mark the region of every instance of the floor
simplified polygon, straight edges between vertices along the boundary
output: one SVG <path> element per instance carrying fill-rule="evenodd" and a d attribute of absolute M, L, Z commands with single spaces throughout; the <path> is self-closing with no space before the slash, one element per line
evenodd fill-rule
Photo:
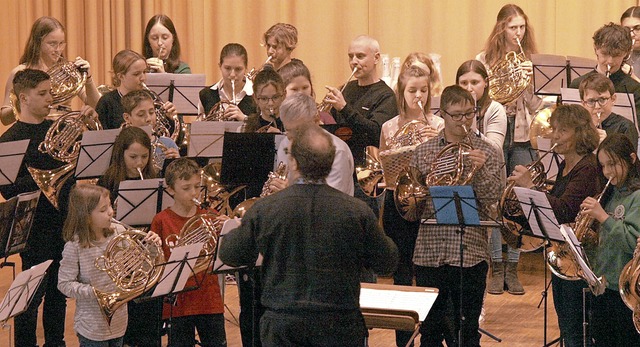
<path fill-rule="evenodd" d="M 542 253 L 523 253 L 519 268 L 520 279 L 527 293 L 519 296 L 507 294 L 497 295 L 487 295 L 485 301 L 485 313 L 481 328 L 503 340 L 500 344 L 486 335 L 482 336 L 481 342 L 483 346 L 514 346 L 523 347 L 544 345 L 544 304 L 540 305 L 545 283 L 544 279 L 545 273 Z M 227 318 L 226 331 L 229 347 L 241 346 L 238 326 L 235 322 L 235 317 L 238 317 L 238 297 L 236 285 L 227 285 L 225 299 L 228 309 L 224 316 Z M 395 346 L 395 333 L 389 330 L 374 329 L 370 332 L 369 347 Z M 549 293 L 547 306 L 548 322 L 546 335 L 546 341 L 550 342 L 559 336 L 556 317 L 553 305 L 551 293 Z M 69 299 L 66 320 L 66 341 L 68 347 L 78 347 L 78 341 L 73 331 L 73 322 L 74 302 Z M 1 268 L 0 273 L 0 296 L 4 296 L 12 280 L 12 273 L 10 268 Z M 0 346 L 9 346 L 11 320 L 7 325 L 0 330 Z M 38 333 L 39 344 L 43 344 L 43 330 L 39 326 Z M 378 282 L 391 283 L 389 278 L 381 278 Z M 19 257 L 14 256 L 8 260 L 19 262 Z"/>

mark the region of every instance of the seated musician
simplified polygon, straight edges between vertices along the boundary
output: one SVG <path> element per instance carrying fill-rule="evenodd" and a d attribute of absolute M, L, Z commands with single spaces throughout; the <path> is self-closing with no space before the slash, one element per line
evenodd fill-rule
<path fill-rule="evenodd" d="M 579 88 L 580 84 L 589 74 L 598 73 L 605 75 L 613 82 L 615 92 L 622 93 L 631 93 L 635 102 L 636 112 L 636 117 L 640 117 L 640 83 L 636 81 L 621 69 L 632 49 L 632 40 L 629 34 L 629 30 L 619 25 L 613 23 L 609 23 L 598 29 L 594 34 L 593 41 L 597 64 L 594 70 L 571 81 L 570 87 L 575 89 Z"/>
<path fill-rule="evenodd" d="M 605 131 L 605 137 L 615 133 L 620 133 L 628 137 L 630 141 L 634 144 L 634 148 L 637 150 L 638 138 L 638 133 L 633 122 L 622 116 L 612 112 L 613 105 L 615 104 L 616 96 L 614 86 L 611 80 L 602 74 L 588 74 L 581 82 L 579 88 L 580 97 L 583 105 L 590 113 L 596 127 Z"/>
<path fill-rule="evenodd" d="M 171 138 L 164 136 L 160 136 L 156 133 L 157 125 L 156 114 L 152 96 L 147 90 L 138 90 L 129 93 L 122 98 L 122 103 L 124 111 L 123 116 L 126 124 L 130 126 L 140 127 L 151 126 L 153 130 L 152 137 L 153 141 L 159 141 L 155 145 L 155 149 L 153 162 L 157 169 L 162 169 L 164 164 L 164 159 L 174 159 L 180 157 L 178 146 Z"/>
<path fill-rule="evenodd" d="M 242 219 L 242 224 L 225 236 L 220 246 L 220 258 L 227 264 L 235 266 L 254 264 L 260 252 L 264 258 L 261 269 L 263 288 L 261 300 L 266 310 L 260 322 L 261 345 L 266 347 L 285 346 L 336 346 L 359 347 L 364 345 L 366 330 L 359 307 L 360 286 L 359 279 L 361 269 L 367 265 L 379 273 L 391 273 L 397 264 L 398 252 L 392 241 L 384 235 L 372 211 L 362 202 L 330 187 L 325 183 L 335 157 L 335 147 L 329 134 L 315 124 L 308 124 L 296 130 L 291 141 L 290 156 L 290 186 L 279 192 L 258 200 Z"/>
<path fill-rule="evenodd" d="M 298 59 L 291 57 L 292 52 L 296 47 L 298 40 L 298 31 L 293 25 L 285 23 L 277 23 L 268 29 L 263 36 L 264 43 L 263 44 L 266 49 L 267 56 L 270 57 L 269 64 L 273 65 L 274 70 L 279 72 L 280 68 L 292 61 L 302 62 Z"/>
<path fill-rule="evenodd" d="M 253 89 L 253 96 L 258 108 L 258 113 L 249 115 L 245 120 L 244 132 L 260 132 L 279 133 L 284 131 L 284 127 L 279 116 L 279 109 L 285 94 L 285 87 L 282 79 L 279 74 L 272 69 L 270 65 L 265 65 L 262 71 L 257 74 L 254 80 Z"/>
<path fill-rule="evenodd" d="M 256 104 L 252 97 L 253 93 L 252 82 L 245 77 L 248 61 L 248 55 L 246 49 L 241 45 L 237 43 L 229 43 L 221 49 L 219 65 L 222 79 L 212 86 L 202 89 L 199 93 L 200 104 L 199 111 L 201 118 L 209 114 L 214 106 L 221 102 L 225 103 L 222 118 L 226 120 L 245 121 L 250 114 L 256 113 Z"/>
<path fill-rule="evenodd" d="M 456 332 L 461 328 L 464 346 L 479 346 L 480 338 L 478 320 L 482 309 L 489 261 L 487 232 L 484 227 L 466 227 L 463 244 L 465 248 L 462 269 L 459 248 L 460 238 L 458 226 L 450 226 L 421 224 L 417 237 L 413 260 L 416 266 L 416 285 L 439 288 L 439 295 L 421 327 L 421 345 L 428 346 L 439 345 L 445 337 L 448 345 L 455 344 L 451 339 L 456 333 L 447 330 L 452 319 Z M 410 165 L 419 169 L 423 177 L 436 169 L 433 165 L 438 160 L 437 155 L 447 144 L 468 143 L 474 149 L 465 151 L 462 177 L 467 177 L 472 170 L 476 171 L 469 183 L 473 188 L 478 199 L 480 217 L 485 220 L 490 214 L 490 206 L 496 202 L 504 187 L 501 180 L 501 173 L 503 160 L 492 144 L 484 140 L 474 131 L 470 131 L 475 115 L 474 99 L 468 91 L 457 85 L 446 87 L 441 96 L 441 114 L 445 123 L 444 129 L 438 135 L 417 147 Z M 427 200 L 427 208 L 422 215 L 423 218 L 433 218 L 434 211 L 431 201 Z M 453 303 L 453 317 L 449 317 L 449 302 Z M 459 327 L 461 309 L 464 316 L 463 326 Z M 461 270 L 464 282 L 459 284 Z M 462 308 L 460 304 L 460 295 L 462 299 Z"/>
<path fill-rule="evenodd" d="M 39 18 L 33 23 L 30 35 L 20 60 L 20 64 L 11 71 L 7 80 L 4 97 L 4 102 L 0 110 L 0 119 L 3 125 L 7 125 L 12 123 L 17 119 L 10 104 L 10 93 L 12 89 L 13 78 L 17 72 L 26 69 L 35 69 L 43 71 L 48 71 L 55 65 L 60 62 L 65 60 L 63 55 L 66 47 L 65 34 L 65 28 L 56 18 L 45 16 Z M 87 79 L 85 85 L 80 91 L 78 95 L 84 104 L 95 108 L 101 96 L 92 78 L 90 68 L 90 63 L 79 56 L 72 62 L 77 68 L 87 72 Z"/>

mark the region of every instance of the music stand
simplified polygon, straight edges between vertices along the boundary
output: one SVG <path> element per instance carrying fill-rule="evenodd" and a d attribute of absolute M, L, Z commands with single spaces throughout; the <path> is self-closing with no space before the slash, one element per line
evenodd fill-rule
<path fill-rule="evenodd" d="M 164 263 L 154 265 L 157 266 L 163 266 L 164 270 L 150 298 L 166 296 L 165 301 L 170 304 L 170 313 L 167 326 L 168 330 L 168 344 L 171 345 L 173 340 L 172 329 L 173 307 L 177 298 L 177 294 L 198 289 L 200 285 L 197 281 L 197 279 L 194 267 L 198 259 L 205 256 L 200 254 L 204 244 L 203 242 L 193 244 L 175 247 L 171 251 L 170 259 Z M 186 283 L 192 275 L 196 280 L 196 286 L 185 288 Z"/>
<path fill-rule="evenodd" d="M 438 288 L 432 288 L 408 286 L 361 283 L 360 298 L 360 308 L 364 318 L 368 329 L 377 328 L 410 331 L 414 331 L 406 346 L 409 347 L 417 335 L 421 324 L 424 320 L 435 302 L 438 295 Z"/>
<path fill-rule="evenodd" d="M 533 80 L 534 94 L 539 95 L 550 95 L 555 96 L 560 95 L 560 88 L 568 86 L 569 77 L 567 60 L 565 56 L 542 54 L 532 54 L 531 59 L 533 66 Z"/>
<path fill-rule="evenodd" d="M 523 211 L 529 222 L 530 228 L 535 236 L 543 238 L 548 245 L 551 240 L 561 242 L 565 240 L 560 232 L 559 225 L 547 198 L 545 193 L 521 187 L 514 187 L 514 191 L 517 197 Z M 548 319 L 547 315 L 548 305 L 548 291 L 551 281 L 547 282 L 548 275 L 546 265 L 544 275 L 545 288 L 542 294 L 541 302 L 539 303 L 538 308 L 544 302 L 544 313 L 543 346 L 549 346 L 554 344 L 562 338 L 560 336 L 547 344 L 547 331 Z M 547 260 L 547 248 L 545 244 L 543 255 L 545 264 Z"/>
<path fill-rule="evenodd" d="M 129 180 L 120 182 L 116 197 L 117 209 L 116 219 L 131 226 L 146 226 L 150 225 L 152 220 L 155 215 L 173 204 L 173 198 L 166 192 L 163 179 L 147 179 L 143 180 Z"/>
<path fill-rule="evenodd" d="M 26 139 L 26 140 L 15 141 L 0 143 L 0 186 L 14 184 L 19 171 L 22 166 L 22 163 L 29 144 L 30 140 Z"/>
<path fill-rule="evenodd" d="M 435 211 L 436 220 L 439 225 L 455 225 L 460 227 L 459 232 L 460 236 L 459 247 L 460 260 L 459 317 L 458 345 L 464 346 L 462 328 L 465 321 L 463 313 L 463 267 L 464 248 L 463 241 L 466 226 L 481 226 L 475 195 L 472 186 L 431 186 L 429 189 Z"/>
<path fill-rule="evenodd" d="M 589 58 L 571 56 L 567 56 L 567 62 L 569 67 L 568 74 L 569 78 L 568 85 L 570 85 L 573 80 L 585 74 L 595 70 L 595 68 L 597 65 L 597 61 L 593 59 Z"/>
<path fill-rule="evenodd" d="M 75 172 L 75 179 L 97 178 L 103 175 L 110 165 L 111 156 L 115 140 L 122 129 L 109 129 L 111 130 L 89 131 L 85 131 L 82 137 L 78 159 Z"/>
<path fill-rule="evenodd" d="M 28 307 L 34 295 L 41 283 L 50 265 L 53 261 L 49 260 L 38 264 L 27 270 L 21 272 L 15 279 L 0 304 L 0 326 L 5 327 L 8 320 L 25 311 Z M 8 347 L 11 347 L 11 333 L 10 331 Z"/>
<path fill-rule="evenodd" d="M 220 122 L 216 121 L 197 121 L 190 124 L 190 137 L 188 149 L 188 157 L 221 158 L 223 154 L 224 136 L 225 132 L 235 132 L 242 127 L 243 122 L 229 121 Z"/>
<path fill-rule="evenodd" d="M 146 84 L 148 88 L 157 93 L 163 100 L 173 102 L 179 115 L 198 115 L 199 91 L 205 87 L 207 77 L 203 74 L 181 74 L 159 73 L 146 74 Z"/>

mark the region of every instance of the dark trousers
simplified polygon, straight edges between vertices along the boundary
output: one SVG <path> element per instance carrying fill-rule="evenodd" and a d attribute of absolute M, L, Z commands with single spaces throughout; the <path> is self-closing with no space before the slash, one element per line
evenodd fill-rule
<path fill-rule="evenodd" d="M 420 224 L 420 221 L 412 222 L 406 221 L 398 212 L 396 208 L 393 196 L 393 191 L 386 191 L 384 199 L 383 218 L 383 227 L 386 235 L 392 239 L 398 248 L 400 256 L 397 269 L 393 275 L 394 285 L 405 285 L 412 286 L 414 274 L 413 254 Z M 412 336 L 412 332 L 396 330 L 396 345 L 404 347 Z"/>
<path fill-rule="evenodd" d="M 594 346 L 598 347 L 603 346 L 640 346 L 640 336 L 633 325 L 632 312 L 624 303 L 620 295 L 617 291 L 606 289 L 605 293 L 592 299 L 591 314 L 592 319 L 591 326 L 591 334 L 594 341 Z"/>
<path fill-rule="evenodd" d="M 367 332 L 363 317 L 359 310 L 355 312 L 317 313 L 306 313 L 302 312 L 297 314 L 281 313 L 267 310 L 261 319 L 260 325 L 261 329 L 260 334 L 262 345 L 266 347 L 311 346 L 334 347 L 363 347 Z"/>
<path fill-rule="evenodd" d="M 459 327 L 460 319 L 459 315 L 460 311 L 460 268 L 455 266 L 426 267 L 416 266 L 416 285 L 426 287 L 434 287 L 439 290 L 439 294 L 433 306 L 421 327 L 421 347 L 442 346 L 442 341 L 447 340 L 447 346 L 458 346 L 458 330 L 462 330 L 463 346 L 480 346 L 479 319 L 483 303 L 488 265 L 485 261 L 468 268 L 462 268 L 462 312 L 464 319 L 463 327 Z M 453 312 L 448 308 L 451 302 L 453 307 Z"/>
<path fill-rule="evenodd" d="M 197 328 L 200 343 L 199 346 L 206 347 L 223 347 L 227 346 L 225 330 L 224 314 L 207 314 L 205 315 L 197 315 L 178 317 L 172 319 L 172 343 L 168 346 L 173 347 L 190 347 L 195 346 L 195 332 Z"/>
<path fill-rule="evenodd" d="M 26 311 L 15 317 L 14 321 L 15 329 L 14 341 L 16 346 L 26 347 L 37 346 L 36 332 L 37 324 L 38 309 L 44 298 L 43 313 L 43 323 L 45 339 L 44 347 L 56 347 L 65 346 L 64 337 L 64 333 L 66 309 L 66 298 L 57 288 L 59 265 L 59 259 L 55 259 L 50 266 L 44 279 L 35 294 Z M 22 270 L 24 271 L 48 259 L 32 255 L 21 254 L 22 262 Z"/>
<path fill-rule="evenodd" d="M 587 284 L 581 280 L 574 281 L 564 280 L 552 274 L 552 287 L 553 299 L 559 325 L 561 337 L 563 339 L 565 347 L 576 347 L 583 346 L 583 289 L 587 288 Z M 587 305 L 589 304 L 587 299 Z"/>
<path fill-rule="evenodd" d="M 130 301 L 127 303 L 128 307 L 128 323 L 124 338 L 124 342 L 129 346 L 144 347 L 161 347 L 161 342 L 162 314 L 163 302 L 163 298 L 156 298 L 145 300 L 147 298 L 141 298 L 142 302 Z M 151 294 L 149 290 L 146 295 Z"/>
<path fill-rule="evenodd" d="M 239 289 L 240 313 L 239 321 L 242 343 L 243 347 L 261 347 L 260 336 L 260 319 L 264 312 L 264 308 L 261 304 L 260 297 L 262 292 L 260 283 L 261 277 L 258 269 L 252 269 L 250 270 L 243 270 L 239 271 L 236 277 Z"/>

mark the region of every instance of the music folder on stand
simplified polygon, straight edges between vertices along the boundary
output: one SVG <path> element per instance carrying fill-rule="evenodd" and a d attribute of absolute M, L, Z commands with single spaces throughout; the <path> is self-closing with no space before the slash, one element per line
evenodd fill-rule
<path fill-rule="evenodd" d="M 175 247 L 171 251 L 170 259 L 166 262 L 161 264 L 157 264 L 154 266 L 163 266 L 164 270 L 150 298 L 161 297 L 167 297 L 167 302 L 170 303 L 170 313 L 168 323 L 168 342 L 170 346 L 173 340 L 172 329 L 173 308 L 177 294 L 189 291 L 196 290 L 202 285 L 198 282 L 194 267 L 198 259 L 207 255 L 200 254 L 204 244 L 203 242 L 188 245 Z M 185 288 L 186 283 L 192 275 L 196 281 L 196 286 Z"/>
<path fill-rule="evenodd" d="M 544 239 L 548 243 L 551 241 L 563 242 L 565 238 L 561 235 L 559 224 L 552 209 L 548 199 L 546 193 L 520 187 L 514 187 L 514 191 L 517 197 L 521 207 L 528 221 L 531 230 L 534 236 Z M 544 275 L 545 290 L 542 293 L 542 297 L 538 307 L 544 302 L 544 314 L 543 345 L 544 347 L 552 345 L 558 342 L 561 338 L 561 336 L 547 343 L 547 329 L 548 319 L 547 315 L 548 305 L 548 289 L 551 283 L 547 278 L 547 267 L 545 266 Z M 547 259 L 547 248 L 545 244 L 543 255 L 546 266 Z"/>
<path fill-rule="evenodd" d="M 0 304 L 0 325 L 3 329 L 7 326 L 6 322 L 11 318 L 25 311 L 29 305 L 36 291 L 42 282 L 48 268 L 53 261 L 48 260 L 27 270 L 21 272 L 15 279 L 5 295 L 3 300 Z M 8 346 L 11 347 L 11 332 L 9 336 Z"/>

